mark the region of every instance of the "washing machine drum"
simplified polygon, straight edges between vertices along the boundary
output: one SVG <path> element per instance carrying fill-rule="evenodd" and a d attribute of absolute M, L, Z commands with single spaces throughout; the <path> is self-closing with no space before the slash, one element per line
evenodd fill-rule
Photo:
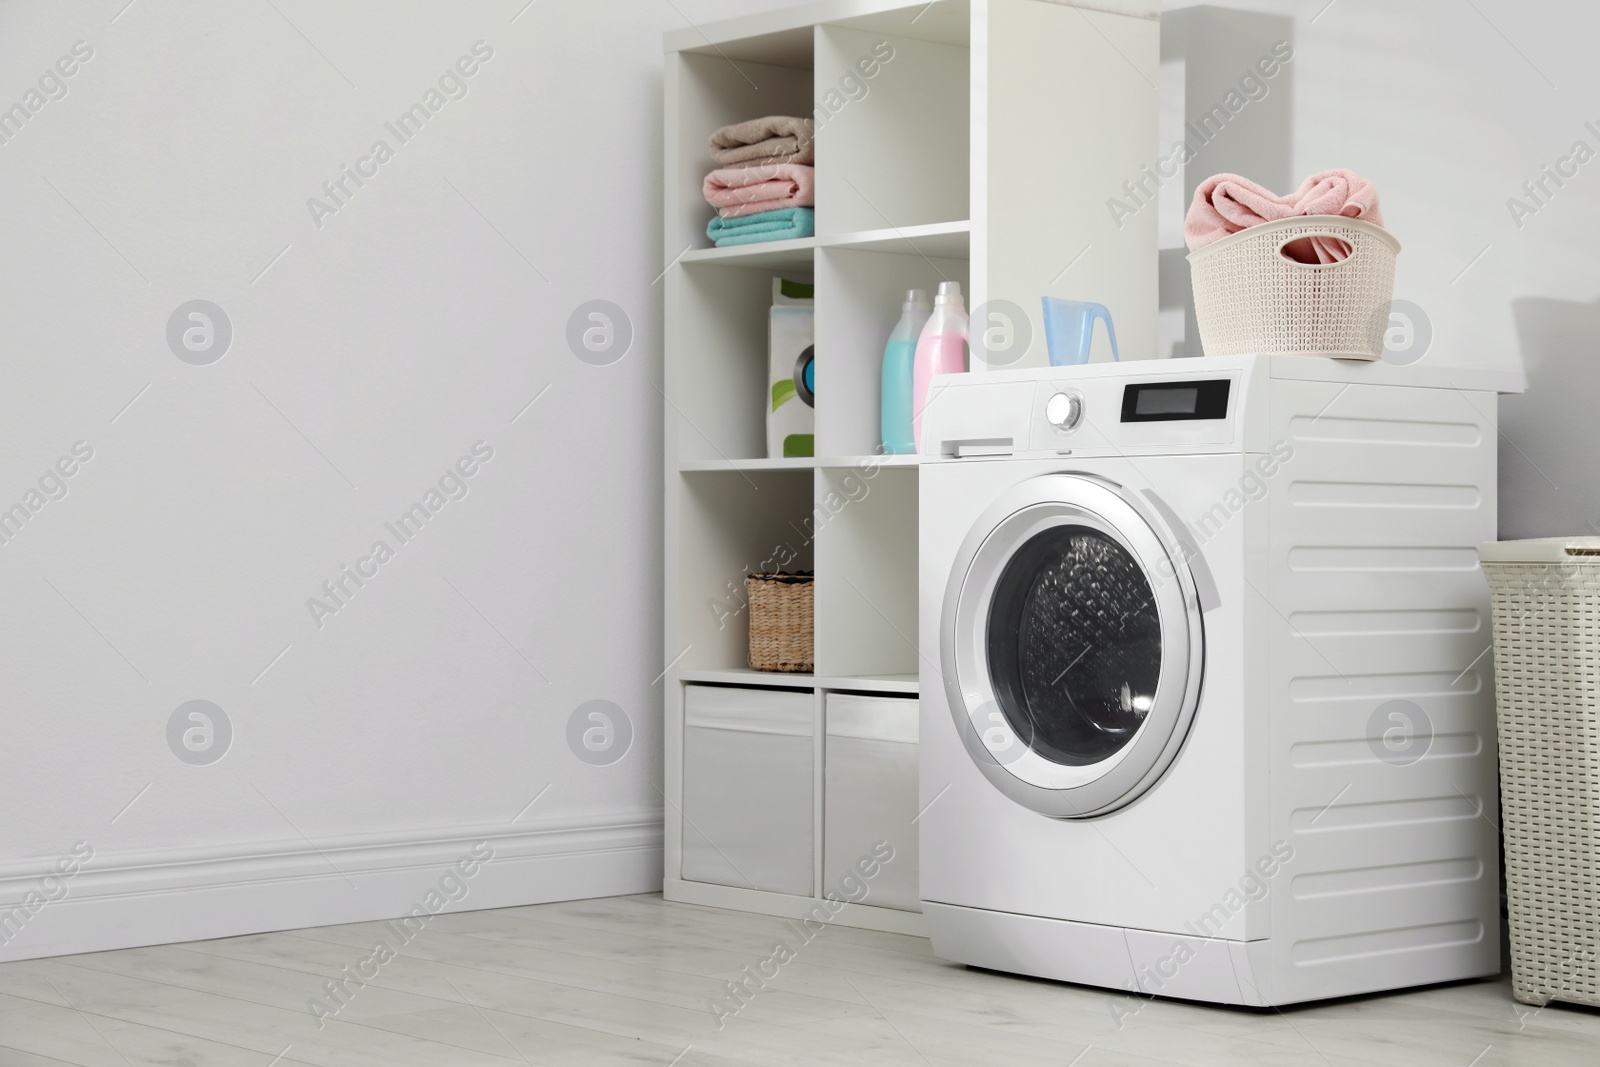
<path fill-rule="evenodd" d="M 1010 798 L 1046 815 L 1070 818 L 1100 815 L 1126 805 L 1156 784 L 1182 746 L 1198 702 L 1204 652 L 1202 614 L 1185 547 L 1189 543 L 1149 500 L 1091 474 L 1057 474 L 1034 479 L 1012 489 L 984 514 L 964 542 L 952 572 L 943 610 L 941 644 L 944 681 L 956 725 L 979 768 Z"/>

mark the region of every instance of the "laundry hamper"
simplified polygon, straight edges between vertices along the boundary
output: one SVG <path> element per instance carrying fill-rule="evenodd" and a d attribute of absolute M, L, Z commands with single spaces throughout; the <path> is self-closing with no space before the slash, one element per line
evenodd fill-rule
<path fill-rule="evenodd" d="M 814 577 L 804 572 L 796 574 L 771 573 L 749 575 L 746 580 L 749 609 L 748 659 L 750 668 L 761 671 L 806 673 L 814 670 Z"/>
<path fill-rule="evenodd" d="M 1492 595 L 1495 666 L 1501 765 L 1502 815 L 1506 857 L 1514 997 L 1524 1003 L 1542 1005 L 1551 1000 L 1600 1006 L 1600 863 L 1600 612 L 1600 537 L 1495 542 L 1481 546 L 1480 554 Z"/>
<path fill-rule="evenodd" d="M 1382 227 L 1344 216 L 1304 216 L 1256 225 L 1205 246 L 1189 255 L 1196 313 L 1204 354 L 1211 356 L 1259 353 L 1308 355 L 1375 361 L 1383 355 L 1393 296 L 1395 263 L 1401 244 Z M 1308 237 L 1334 238 L 1349 244 L 1351 252 L 1343 261 L 1308 265 L 1283 256 L 1283 246 Z"/>

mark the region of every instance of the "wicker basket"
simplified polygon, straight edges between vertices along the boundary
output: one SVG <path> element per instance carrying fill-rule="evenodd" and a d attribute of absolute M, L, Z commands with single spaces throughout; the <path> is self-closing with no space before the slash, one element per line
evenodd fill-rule
<path fill-rule="evenodd" d="M 1393 298 L 1395 262 L 1400 243 L 1383 228 L 1343 216 L 1305 216 L 1258 225 L 1209 244 L 1189 255 L 1197 318 L 1204 351 L 1209 356 L 1266 353 L 1308 355 L 1373 361 L 1382 357 Z M 1280 252 L 1290 242 L 1307 237 L 1330 237 L 1350 244 L 1352 253 L 1342 261 L 1326 264 L 1297 263 Z"/>
<path fill-rule="evenodd" d="M 810 573 L 788 574 L 751 574 L 746 578 L 749 607 L 749 665 L 754 670 L 798 673 L 808 673 L 814 670 L 814 578 Z"/>
<path fill-rule="evenodd" d="M 1600 537 L 1491 543 L 1480 549 L 1492 596 L 1502 798 L 1514 997 L 1524 1003 L 1542 1005 L 1551 1000 L 1600 1006 L 1600 802 Z"/>

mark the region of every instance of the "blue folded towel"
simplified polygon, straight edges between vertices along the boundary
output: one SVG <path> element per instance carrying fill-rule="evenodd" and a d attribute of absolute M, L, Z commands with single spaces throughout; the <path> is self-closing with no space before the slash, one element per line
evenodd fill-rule
<path fill-rule="evenodd" d="M 793 207 L 754 214 L 737 218 L 714 217 L 708 225 L 707 234 L 718 247 L 730 246 L 809 237 L 815 234 L 815 209 L 806 207 Z"/>

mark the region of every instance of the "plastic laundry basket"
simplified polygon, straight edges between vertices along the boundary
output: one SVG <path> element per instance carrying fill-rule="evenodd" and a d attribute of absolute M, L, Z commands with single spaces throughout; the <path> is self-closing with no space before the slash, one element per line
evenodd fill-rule
<path fill-rule="evenodd" d="M 1216 356 L 1258 353 L 1312 355 L 1373 361 L 1382 357 L 1393 299 L 1395 263 L 1401 244 L 1382 227 L 1343 216 L 1304 216 L 1257 225 L 1211 243 L 1189 255 L 1197 319 L 1205 355 Z M 1352 248 L 1346 259 L 1330 264 L 1303 264 L 1282 255 L 1284 245 L 1308 237 L 1335 238 Z"/>
<path fill-rule="evenodd" d="M 1553 1000 L 1600 1006 L 1600 866 L 1596 863 L 1600 850 L 1600 538 L 1588 537 L 1499 542 L 1481 545 L 1480 554 L 1492 593 L 1495 664 L 1514 997 L 1524 1003 L 1541 1005 Z"/>

